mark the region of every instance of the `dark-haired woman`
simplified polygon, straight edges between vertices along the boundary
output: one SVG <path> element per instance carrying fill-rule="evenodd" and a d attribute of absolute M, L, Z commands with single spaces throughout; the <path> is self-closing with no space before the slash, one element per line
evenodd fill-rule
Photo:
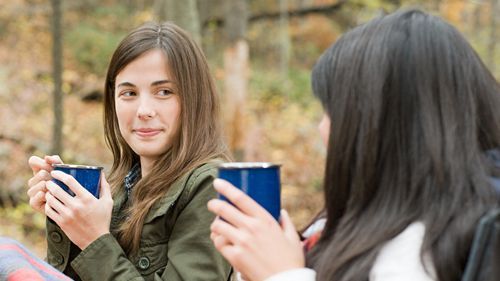
<path fill-rule="evenodd" d="M 490 176 L 500 174 L 487 152 L 500 146 L 500 85 L 483 64 L 473 49 L 456 29 L 439 18 L 417 10 L 406 10 L 377 18 L 346 33 L 321 56 L 312 71 L 312 86 L 325 111 L 320 131 L 328 147 L 324 186 L 326 222 L 317 241 L 304 258 L 302 246 L 286 212 L 282 214 L 281 226 L 253 201 L 228 183 L 221 180 L 214 181 L 215 189 L 231 200 L 236 207 L 216 199 L 208 203 L 209 209 L 225 220 L 216 219 L 212 225 L 212 239 L 216 247 L 243 276 L 252 281 L 305 280 L 351 281 L 356 280 L 430 280 L 459 281 L 465 266 L 475 228 L 480 217 L 499 203 Z"/>

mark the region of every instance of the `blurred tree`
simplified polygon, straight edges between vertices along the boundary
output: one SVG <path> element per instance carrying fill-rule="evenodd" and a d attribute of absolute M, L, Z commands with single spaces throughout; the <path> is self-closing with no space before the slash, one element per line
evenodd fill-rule
<path fill-rule="evenodd" d="M 224 25 L 227 38 L 227 45 L 224 51 L 224 68 L 225 78 L 224 82 L 225 102 L 225 106 L 224 111 L 226 115 L 227 124 L 226 129 L 230 147 L 236 160 L 243 160 L 244 156 L 245 125 L 244 121 L 248 83 L 248 70 L 249 48 L 245 36 L 247 28 L 248 10 L 248 4 L 246 0 L 226 0 L 225 5 Z"/>
<path fill-rule="evenodd" d="M 288 0 L 279 0 L 280 8 L 280 18 L 279 22 L 280 28 L 280 50 L 281 48 L 280 55 L 280 69 L 282 77 L 286 80 L 288 78 L 289 66 L 289 62 L 291 50 L 291 44 L 289 28 L 288 5 Z"/>
<path fill-rule="evenodd" d="M 307 7 L 311 6 L 313 4 L 313 0 L 299 0 L 298 3 L 298 5 L 300 8 Z"/>
<path fill-rule="evenodd" d="M 478 0 L 474 2 L 475 5 L 473 13 L 473 24 L 470 26 L 472 27 L 471 34 L 472 34 L 478 30 L 480 26 L 481 9 L 482 5 L 481 0 Z"/>
<path fill-rule="evenodd" d="M 182 1 L 172 0 L 155 0 L 154 7 L 156 14 L 157 18 L 161 21 L 171 21 L 190 33 L 193 38 L 199 43 L 201 42 L 200 25 L 200 21 L 198 13 L 197 0 L 186 0 Z"/>
<path fill-rule="evenodd" d="M 496 63 L 495 58 L 495 53 L 497 42 L 497 21 L 498 13 L 500 13 L 500 5 L 499 0 L 490 0 L 490 35 L 488 47 L 488 52 L 486 60 L 488 63 L 491 72 L 495 74 L 495 65 Z"/>
<path fill-rule="evenodd" d="M 224 13 L 224 9 L 220 8 L 224 6 L 225 0 L 198 0 L 197 3 L 200 21 L 202 26 L 213 20 L 216 20 L 222 17 Z"/>
<path fill-rule="evenodd" d="M 62 45 L 62 36 L 61 25 L 62 17 L 61 0 L 51 0 L 52 10 L 53 10 L 52 23 L 52 33 L 53 45 L 52 49 L 53 67 L 53 79 L 54 83 L 53 98 L 54 122 L 53 125 L 52 146 L 51 153 L 61 155 L 63 148 L 62 139 L 63 117 L 63 105 L 62 82 L 62 69 L 63 67 L 62 62 L 63 58 Z"/>
<path fill-rule="evenodd" d="M 224 7 L 225 0 L 198 0 L 197 2 L 199 19 L 200 19 L 200 30 L 202 41 L 202 47 L 204 51 L 207 58 L 213 59 L 215 57 L 221 55 L 221 42 L 223 45 L 223 40 L 221 40 L 224 36 L 223 32 L 221 32 L 222 26 L 217 21 L 223 18 L 224 13 L 224 9 L 220 7 Z"/>

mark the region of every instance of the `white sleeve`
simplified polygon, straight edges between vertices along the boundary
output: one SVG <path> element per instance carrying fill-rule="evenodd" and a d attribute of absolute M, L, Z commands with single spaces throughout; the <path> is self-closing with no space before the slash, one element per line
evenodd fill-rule
<path fill-rule="evenodd" d="M 422 264 L 422 260 L 420 254 L 425 232 L 425 228 L 424 223 L 416 222 L 411 224 L 400 234 L 385 244 L 379 253 L 370 272 L 369 277 L 369 281 L 398 281 L 402 280 L 409 281 L 434 281 L 436 280 L 433 266 L 429 256 L 424 255 L 424 260 L 426 267 Z"/>
<path fill-rule="evenodd" d="M 299 269 L 294 269 L 285 271 L 271 276 L 267 278 L 263 281 L 315 281 L 316 279 L 316 273 L 314 270 L 307 268 L 297 268 Z"/>

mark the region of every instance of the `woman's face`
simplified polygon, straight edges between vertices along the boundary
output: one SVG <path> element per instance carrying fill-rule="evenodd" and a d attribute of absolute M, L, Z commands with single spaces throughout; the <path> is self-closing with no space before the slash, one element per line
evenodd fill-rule
<path fill-rule="evenodd" d="M 142 165 L 146 161 L 153 161 L 170 149 L 174 138 L 178 135 L 179 128 L 181 107 L 178 90 L 169 70 L 166 57 L 161 50 L 156 49 L 147 52 L 131 62 L 117 74 L 115 81 L 115 104 L 117 117 L 121 134 L 132 150 L 140 156 Z"/>
<path fill-rule="evenodd" d="M 330 130 L 330 120 L 329 116 L 325 113 L 324 113 L 322 118 L 318 126 L 319 131 L 322 139 L 325 146 L 326 147 L 328 146 L 328 142 Z"/>

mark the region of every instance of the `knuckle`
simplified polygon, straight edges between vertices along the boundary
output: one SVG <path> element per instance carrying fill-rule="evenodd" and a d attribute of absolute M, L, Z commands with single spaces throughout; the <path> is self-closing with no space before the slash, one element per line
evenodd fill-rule
<path fill-rule="evenodd" d="M 38 191 L 35 196 L 34 199 L 43 200 L 45 197 L 45 192 L 41 191 Z"/>
<path fill-rule="evenodd" d="M 68 218 L 64 216 L 63 216 L 59 219 L 58 223 L 60 226 L 64 226 L 68 224 Z"/>
<path fill-rule="evenodd" d="M 221 250 L 222 250 L 225 245 L 224 243 L 220 243 L 222 242 L 218 239 L 217 238 L 214 242 L 214 245 L 216 249 L 220 251 Z"/>
<path fill-rule="evenodd" d="M 63 216 L 63 219 L 62 219 L 65 224 L 69 224 L 71 222 L 75 220 L 75 212 L 71 210 L 67 212 L 66 216 Z"/>
<path fill-rule="evenodd" d="M 244 194 L 242 193 L 238 193 L 234 195 L 233 200 L 234 203 L 241 203 L 244 199 Z"/>
<path fill-rule="evenodd" d="M 211 225 L 211 228 L 213 232 L 219 233 L 220 231 L 220 223 L 217 219 L 213 221 Z"/>
<path fill-rule="evenodd" d="M 240 261 L 241 259 L 245 257 L 245 253 L 241 248 L 237 247 L 235 247 L 233 252 L 232 253 L 232 259 L 236 261 Z"/>
<path fill-rule="evenodd" d="M 260 227 L 260 223 L 259 222 L 255 220 L 250 220 L 252 221 L 248 221 L 246 224 L 247 227 L 251 233 L 256 233 L 258 232 Z"/>
<path fill-rule="evenodd" d="M 276 221 L 270 216 L 266 216 L 264 220 L 262 221 L 263 227 L 267 228 L 267 229 L 275 227 L 276 223 Z"/>
<path fill-rule="evenodd" d="M 43 170 L 41 170 L 37 173 L 37 177 L 40 179 L 48 179 L 50 178 L 50 174 L 45 170 L 41 169 Z"/>
<path fill-rule="evenodd" d="M 74 218 L 81 217 L 81 216 L 84 212 L 84 206 L 81 204 L 76 204 L 71 208 L 71 212 L 70 213 L 72 218 Z"/>
<path fill-rule="evenodd" d="M 243 234 L 241 235 L 240 235 L 239 239 L 239 243 L 243 248 L 247 248 L 251 245 L 251 241 L 250 241 L 251 239 L 249 235 Z"/>
<path fill-rule="evenodd" d="M 215 237 L 214 240 L 214 245 L 218 248 L 220 248 L 224 246 L 224 242 L 223 244 L 224 240 L 223 242 L 222 237 L 218 236 L 219 237 Z"/>
<path fill-rule="evenodd" d="M 33 192 L 37 191 L 41 191 L 45 185 L 45 181 L 39 181 L 30 188 Z"/>
<path fill-rule="evenodd" d="M 38 178 L 38 174 L 36 174 L 36 175 L 29 179 L 28 181 L 28 185 L 31 187 L 36 186 L 40 181 L 39 176 Z"/>

